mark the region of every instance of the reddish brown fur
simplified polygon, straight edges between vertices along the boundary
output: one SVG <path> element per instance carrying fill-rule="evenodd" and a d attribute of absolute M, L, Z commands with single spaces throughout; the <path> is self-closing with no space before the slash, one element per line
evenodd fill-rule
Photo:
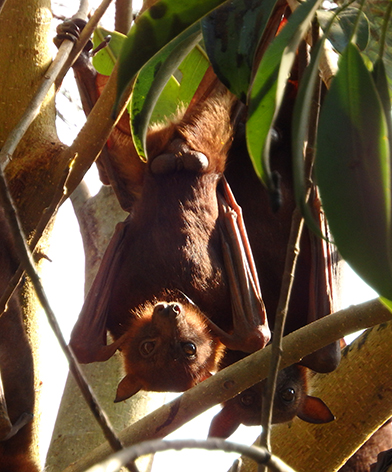
<path fill-rule="evenodd" d="M 335 419 L 327 406 L 318 398 L 308 396 L 307 369 L 297 364 L 280 370 L 277 381 L 272 421 L 274 424 L 287 422 L 298 416 L 305 421 L 313 423 L 325 423 Z M 209 436 L 226 438 L 232 434 L 240 424 L 251 426 L 261 425 L 262 396 L 266 385 L 266 379 L 224 403 L 220 412 L 213 419 L 210 427 Z"/>
<path fill-rule="evenodd" d="M 178 294 L 167 294 L 166 299 L 174 298 L 175 302 L 167 303 L 157 302 L 153 304 L 149 303 L 138 309 L 127 333 L 121 348 L 124 360 L 127 375 L 120 384 L 117 394 L 117 401 L 123 400 L 140 389 L 149 389 L 159 391 L 176 390 L 183 391 L 205 379 L 209 374 L 215 370 L 223 353 L 223 346 L 211 334 L 207 323 L 204 317 L 197 308 L 188 302 L 178 302 Z M 173 389 L 173 378 L 177 379 Z M 170 309 L 173 305 L 176 311 Z"/>
<path fill-rule="evenodd" d="M 270 325 L 273 328 L 281 287 L 287 247 L 289 241 L 292 217 L 295 207 L 291 161 L 291 116 L 297 91 L 295 83 L 289 83 L 281 110 L 275 126 L 278 137 L 274 140 L 271 151 L 271 168 L 280 174 L 280 189 L 282 193 L 282 204 L 278 211 L 274 212 L 271 206 L 270 197 L 267 190 L 262 184 L 254 169 L 247 150 L 243 127 L 240 126 L 229 154 L 225 175 L 242 210 L 259 277 L 261 289 Z M 311 316 L 322 317 L 333 311 L 333 295 L 324 274 L 326 262 L 323 257 L 316 259 L 314 251 L 321 242 L 305 227 L 303 233 L 286 323 L 285 335 L 315 320 Z M 305 360 L 307 366 L 319 372 L 327 372 L 335 369 L 340 359 L 340 348 L 337 342 L 315 353 Z"/>
<path fill-rule="evenodd" d="M 106 318 L 106 325 L 115 340 L 119 341 L 125 353 L 132 349 L 125 347 L 124 340 L 135 338 L 140 319 L 131 314 L 148 300 L 172 301 L 165 294 L 179 290 L 192 300 L 206 316 L 226 331 L 232 330 L 231 303 L 221 249 L 221 238 L 218 220 L 219 214 L 216 188 L 225 166 L 226 153 L 232 137 L 231 110 L 235 101 L 227 91 L 219 88 L 212 97 L 194 108 L 176 123 L 153 128 L 147 137 L 149 162 L 145 169 L 141 198 L 134 203 L 130 215 L 124 223 L 119 225 L 104 258 L 101 269 L 89 295 L 72 337 L 71 344 L 77 354 L 89 349 L 84 336 L 84 329 L 88 330 L 90 325 L 84 321 L 94 313 L 97 318 L 103 314 Z M 168 376 L 170 385 L 162 378 L 162 370 L 150 363 L 150 381 L 126 387 L 127 392 L 133 392 L 139 388 L 154 389 L 182 390 L 188 388 L 209 375 L 211 370 L 216 368 L 219 355 L 211 351 L 209 360 L 198 365 L 198 373 L 187 366 L 184 370 L 185 380 L 179 370 Z M 188 170 L 183 159 L 195 151 L 208 157 L 208 166 L 198 171 Z M 161 174 L 151 170 L 157 157 L 162 161 L 179 167 L 172 172 Z M 136 355 L 126 357 L 126 373 L 132 375 L 137 366 Z M 215 345 L 214 350 L 220 351 L 219 343 L 210 333 L 207 339 L 201 331 L 205 346 Z M 174 361 L 169 357 L 159 359 L 167 372 L 171 372 L 170 363 Z M 188 326 L 187 330 L 194 336 L 196 332 Z M 160 377 L 160 386 L 155 382 L 155 376 Z"/>
<path fill-rule="evenodd" d="M 231 118 L 233 106 L 237 101 L 221 89 L 213 96 L 210 91 L 215 88 L 207 86 L 201 93 L 201 100 L 190 107 L 183 117 L 167 125 L 153 128 L 148 135 L 149 164 L 139 176 L 136 183 L 128 177 L 134 164 L 141 165 L 132 145 L 117 153 L 116 148 L 122 148 L 121 140 L 111 138 L 109 152 L 115 171 L 107 180 L 115 187 L 127 188 L 128 194 L 141 192 L 141 197 L 129 207 L 131 215 L 118 229 L 102 264 L 102 270 L 88 299 L 74 332 L 73 341 L 76 350 L 92 350 L 93 356 L 85 355 L 86 362 L 106 358 L 93 355 L 99 344 L 104 342 L 104 334 L 101 329 L 96 336 L 100 342 L 91 341 L 91 345 L 82 346 L 92 316 L 104 315 L 104 323 L 119 343 L 135 322 L 130 312 L 146 301 L 160 296 L 163 289 L 180 290 L 192 299 L 204 314 L 227 332 L 232 329 L 230 296 L 221 252 L 216 191 L 217 185 L 226 164 L 226 155 L 231 144 L 233 132 Z M 277 215 L 272 214 L 267 195 L 251 166 L 244 141 L 241 137 L 230 152 L 231 157 L 227 171 L 230 182 L 244 209 L 246 223 L 250 228 L 250 237 L 260 275 L 263 296 L 266 300 L 268 314 L 273 320 L 279 295 L 286 247 L 294 203 L 291 185 L 291 173 L 287 148 L 276 156 L 279 171 L 284 179 L 285 208 Z M 297 280 L 301 285 L 291 305 L 287 332 L 307 323 L 309 310 L 308 297 L 311 278 L 309 252 L 305 242 Z M 180 161 L 183 150 L 180 143 L 186 143 L 189 149 L 205 154 L 210 159 L 207 171 L 191 172 L 184 169 L 171 173 L 159 174 L 151 172 L 156 158 L 172 156 L 174 162 Z M 324 370 L 332 370 L 336 365 L 336 358 L 325 360 L 324 352 L 321 358 Z M 107 291 L 104 297 L 100 295 L 100 291 Z M 284 141 L 289 148 L 290 139 Z"/>
<path fill-rule="evenodd" d="M 202 116 L 193 119 L 189 122 L 153 130 L 148 139 L 150 166 L 156 156 L 166 153 L 172 153 L 171 143 L 176 139 L 189 139 L 189 147 L 205 154 L 210 160 L 208 171 L 204 173 L 192 173 L 185 170 L 166 175 L 156 175 L 146 172 L 141 199 L 135 204 L 130 218 L 125 224 L 127 251 L 123 254 L 122 263 L 118 269 L 117 278 L 118 282 L 113 288 L 109 328 L 116 338 L 124 332 L 124 320 L 129 319 L 128 312 L 139 305 L 157 296 L 164 288 L 180 290 L 190 297 L 205 314 L 226 329 L 230 327 L 230 302 L 221 253 L 219 229 L 216 223 L 219 215 L 216 193 L 216 188 L 224 166 L 226 141 L 230 135 L 230 127 L 225 135 L 221 129 L 223 123 L 230 124 L 229 112 L 226 107 L 220 106 L 219 101 L 213 101 L 207 111 L 214 115 L 216 124 L 212 130 L 201 124 L 205 114 L 206 106 L 201 109 Z M 208 141 L 212 135 L 219 136 L 213 143 Z M 197 134 L 201 129 L 205 132 Z"/>

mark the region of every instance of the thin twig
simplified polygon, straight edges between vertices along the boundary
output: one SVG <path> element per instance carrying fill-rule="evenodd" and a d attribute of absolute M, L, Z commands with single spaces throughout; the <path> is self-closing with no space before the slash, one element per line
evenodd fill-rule
<path fill-rule="evenodd" d="M 18 123 L 9 135 L 0 152 L 0 163 L 3 171 L 10 160 L 17 146 L 23 137 L 30 125 L 38 115 L 48 92 L 56 80 L 62 79 L 87 42 L 97 24 L 111 2 L 111 0 L 104 0 L 84 29 L 74 47 L 74 43 L 68 39 L 63 41 L 55 58 L 49 67 L 42 80 L 35 95 L 26 109 Z"/>
<path fill-rule="evenodd" d="M 110 4 L 111 4 L 112 0 L 103 0 L 83 29 L 80 34 L 78 39 L 75 44 L 74 48 L 70 54 L 67 60 L 60 71 L 56 80 L 57 87 L 60 85 L 64 77 L 72 65 L 78 57 L 89 40 L 100 20 L 106 11 Z M 84 10 L 80 11 L 72 17 L 77 18 L 86 19 L 86 15 Z"/>
<path fill-rule="evenodd" d="M 74 16 L 74 17 L 79 18 L 87 18 L 88 13 L 90 9 L 89 2 L 89 0 L 80 0 L 79 8 L 77 12 Z"/>
<path fill-rule="evenodd" d="M 69 55 L 69 54 L 73 47 L 73 42 L 68 40 L 64 40 L 57 54 L 55 59 L 51 64 L 48 70 L 45 74 L 37 91 L 22 116 L 19 122 L 10 133 L 0 152 L 0 160 L 2 171 L 3 173 L 6 166 L 10 161 L 17 146 L 23 137 L 31 123 L 32 123 L 39 113 L 43 102 L 46 96 L 53 84 L 58 74 Z"/>
<path fill-rule="evenodd" d="M 36 93 L 18 124 L 10 134 L 7 139 L 0 153 L 0 161 L 3 163 L 2 168 L 3 173 L 7 164 L 20 141 L 23 137 L 29 126 L 38 114 L 43 101 L 53 82 L 66 73 L 91 36 L 92 32 L 105 12 L 112 0 L 105 0 L 98 8 L 82 32 L 79 39 L 72 51 L 73 42 L 66 40 L 62 43 L 55 59 L 51 65 Z M 52 220 L 59 207 L 64 202 L 64 189 L 69 173 L 70 167 L 67 165 L 62 178 L 53 197 L 51 205 L 44 212 L 37 227 L 30 245 L 30 251 L 34 251 L 43 233 L 48 225 Z M 0 317 L 6 309 L 8 302 L 19 283 L 23 275 L 23 269 L 20 265 L 10 281 L 8 287 L 2 295 L 0 301 Z M 76 18 L 85 18 L 89 9 L 89 4 L 88 0 L 81 0 L 80 6 L 78 12 L 73 16 Z"/>
<path fill-rule="evenodd" d="M 123 34 L 127 34 L 131 26 L 133 19 L 133 9 L 132 0 L 116 0 L 115 21 L 115 30 Z"/>
<path fill-rule="evenodd" d="M 103 462 L 90 468 L 85 472 L 91 472 L 116 471 L 128 461 L 133 461 L 139 457 L 149 454 L 173 449 L 178 451 L 184 449 L 204 449 L 214 451 L 220 450 L 226 452 L 233 452 L 241 454 L 250 458 L 259 464 L 267 464 L 273 472 L 295 472 L 294 470 L 278 458 L 272 455 L 264 448 L 253 446 L 248 446 L 241 444 L 226 441 L 222 439 L 212 438 L 204 440 L 152 440 L 137 444 L 113 455 Z"/>
<path fill-rule="evenodd" d="M 23 230 L 18 219 L 17 213 L 4 176 L 4 170 L 16 147 L 24 135 L 29 126 L 38 114 L 42 104 L 49 90 L 65 63 L 74 45 L 72 41 L 64 40 L 55 59 L 49 68 L 36 93 L 18 124 L 9 135 L 0 153 L 0 197 L 10 225 L 17 252 L 22 266 L 30 278 L 39 300 L 47 315 L 48 321 L 56 336 L 60 345 L 68 360 L 70 368 L 81 391 L 103 431 L 106 438 L 114 450 L 119 450 L 123 447 L 112 428 L 106 415 L 100 407 L 83 374 L 73 354 L 64 339 L 54 314 L 49 304 L 40 279 L 35 269 L 32 253 L 27 245 Z M 59 185 L 58 190 L 60 194 L 57 201 L 52 202 L 53 209 L 57 209 L 60 201 L 63 199 L 64 185 Z M 48 212 L 45 218 L 48 222 L 51 216 Z M 85 2 L 83 8 L 87 7 Z"/>
<path fill-rule="evenodd" d="M 0 0 L 0 15 L 1 13 L 1 12 L 7 0 Z"/>
<path fill-rule="evenodd" d="M 272 342 L 272 349 L 271 360 L 267 382 L 266 391 L 262 404 L 262 421 L 263 429 L 260 438 L 260 445 L 265 447 L 270 451 L 270 433 L 272 421 L 273 404 L 280 361 L 282 354 L 282 340 L 294 278 L 296 264 L 300 250 L 300 242 L 303 226 L 303 219 L 298 208 L 295 208 L 292 216 L 292 220 L 289 241 L 287 248 L 285 264 L 279 300 L 274 327 L 274 334 Z"/>
<path fill-rule="evenodd" d="M 269 374 L 267 380 L 266 390 L 262 405 L 262 431 L 260 437 L 260 445 L 266 447 L 269 451 L 271 446 L 270 441 L 274 398 L 280 362 L 282 355 L 282 341 L 295 274 L 296 265 L 300 251 L 300 244 L 304 222 L 300 209 L 296 207 L 293 213 L 292 218 L 289 239 L 286 254 L 285 264 L 274 328 L 274 336 L 272 342 L 272 353 Z M 315 99 L 311 111 L 312 118 L 308 121 L 313 125 L 309 128 L 308 135 L 308 139 L 305 158 L 305 166 L 307 178 L 307 189 L 306 201 L 308 200 L 313 183 L 311 177 L 314 158 L 314 146 L 318 121 L 320 97 L 320 81 L 314 92 Z M 313 25 L 312 31 L 313 35 L 312 39 L 314 45 L 318 37 L 318 26 Z M 307 52 L 305 43 L 299 53 L 307 56 Z M 259 472 L 265 471 L 265 466 L 259 466 Z"/>

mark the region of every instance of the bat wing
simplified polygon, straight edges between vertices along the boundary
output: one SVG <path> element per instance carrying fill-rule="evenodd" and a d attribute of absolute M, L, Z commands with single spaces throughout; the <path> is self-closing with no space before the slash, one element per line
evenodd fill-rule
<path fill-rule="evenodd" d="M 327 315 L 334 311 L 334 304 L 337 300 L 335 287 L 338 277 L 337 269 L 338 255 L 336 249 L 329 241 L 329 237 L 328 228 L 321 208 L 321 204 L 316 191 L 315 187 L 311 192 L 310 201 L 321 232 L 327 238 L 324 239 L 308 230 L 309 234 L 310 252 L 311 261 L 310 268 L 310 274 L 308 320 L 309 323 Z M 305 357 L 300 363 L 306 366 L 317 372 L 324 373 L 330 372 L 336 369 L 340 361 L 341 356 L 340 341 L 336 341 Z"/>
<path fill-rule="evenodd" d="M 257 274 L 242 215 L 241 209 L 235 200 L 227 181 L 224 177 L 222 181 L 224 196 L 218 194 L 221 215 L 220 215 L 222 243 L 225 267 L 228 278 L 232 302 L 233 322 L 233 334 L 225 333 L 213 324 L 212 329 L 219 337 L 221 342 L 230 349 L 250 353 L 262 348 L 270 341 L 270 332 Z"/>
<path fill-rule="evenodd" d="M 70 345 L 80 363 L 88 363 L 107 360 L 112 356 L 122 342 L 122 338 L 120 338 L 108 346 L 106 340 L 106 328 L 108 316 L 108 306 L 111 294 L 111 289 L 113 281 L 116 277 L 122 258 L 125 235 L 128 219 L 125 222 L 117 224 L 115 231 L 106 250 L 99 270 L 86 299 L 78 319 L 71 334 Z"/>

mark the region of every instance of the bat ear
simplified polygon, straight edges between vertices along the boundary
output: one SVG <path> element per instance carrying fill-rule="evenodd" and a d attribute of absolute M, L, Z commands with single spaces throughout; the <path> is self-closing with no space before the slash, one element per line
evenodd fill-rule
<path fill-rule="evenodd" d="M 336 419 L 328 407 L 321 399 L 307 395 L 304 400 L 302 405 L 297 413 L 297 416 L 304 421 L 315 424 L 322 424 L 330 422 Z"/>
<path fill-rule="evenodd" d="M 240 424 L 240 420 L 236 416 L 230 409 L 223 407 L 221 411 L 214 417 L 211 423 L 210 428 L 208 433 L 208 437 L 214 437 L 226 439 L 232 434 L 234 433 Z"/>
<path fill-rule="evenodd" d="M 120 402 L 129 398 L 135 394 L 140 390 L 141 390 L 143 386 L 141 384 L 132 374 L 128 374 L 121 380 L 118 386 L 115 400 L 114 401 L 115 403 Z"/>
<path fill-rule="evenodd" d="M 324 347 L 305 357 L 301 360 L 300 364 L 307 367 L 316 372 L 321 373 L 328 373 L 334 371 L 340 363 L 341 355 L 341 351 L 340 342 L 334 342 Z"/>

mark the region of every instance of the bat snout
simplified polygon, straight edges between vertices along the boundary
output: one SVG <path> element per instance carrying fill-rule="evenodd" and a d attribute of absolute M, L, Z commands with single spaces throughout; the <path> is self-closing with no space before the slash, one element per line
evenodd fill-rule
<path fill-rule="evenodd" d="M 153 316 L 166 317 L 175 318 L 182 314 L 183 310 L 181 305 L 179 303 L 173 302 L 169 303 L 163 302 L 159 302 L 161 303 L 156 304 L 154 308 Z"/>

